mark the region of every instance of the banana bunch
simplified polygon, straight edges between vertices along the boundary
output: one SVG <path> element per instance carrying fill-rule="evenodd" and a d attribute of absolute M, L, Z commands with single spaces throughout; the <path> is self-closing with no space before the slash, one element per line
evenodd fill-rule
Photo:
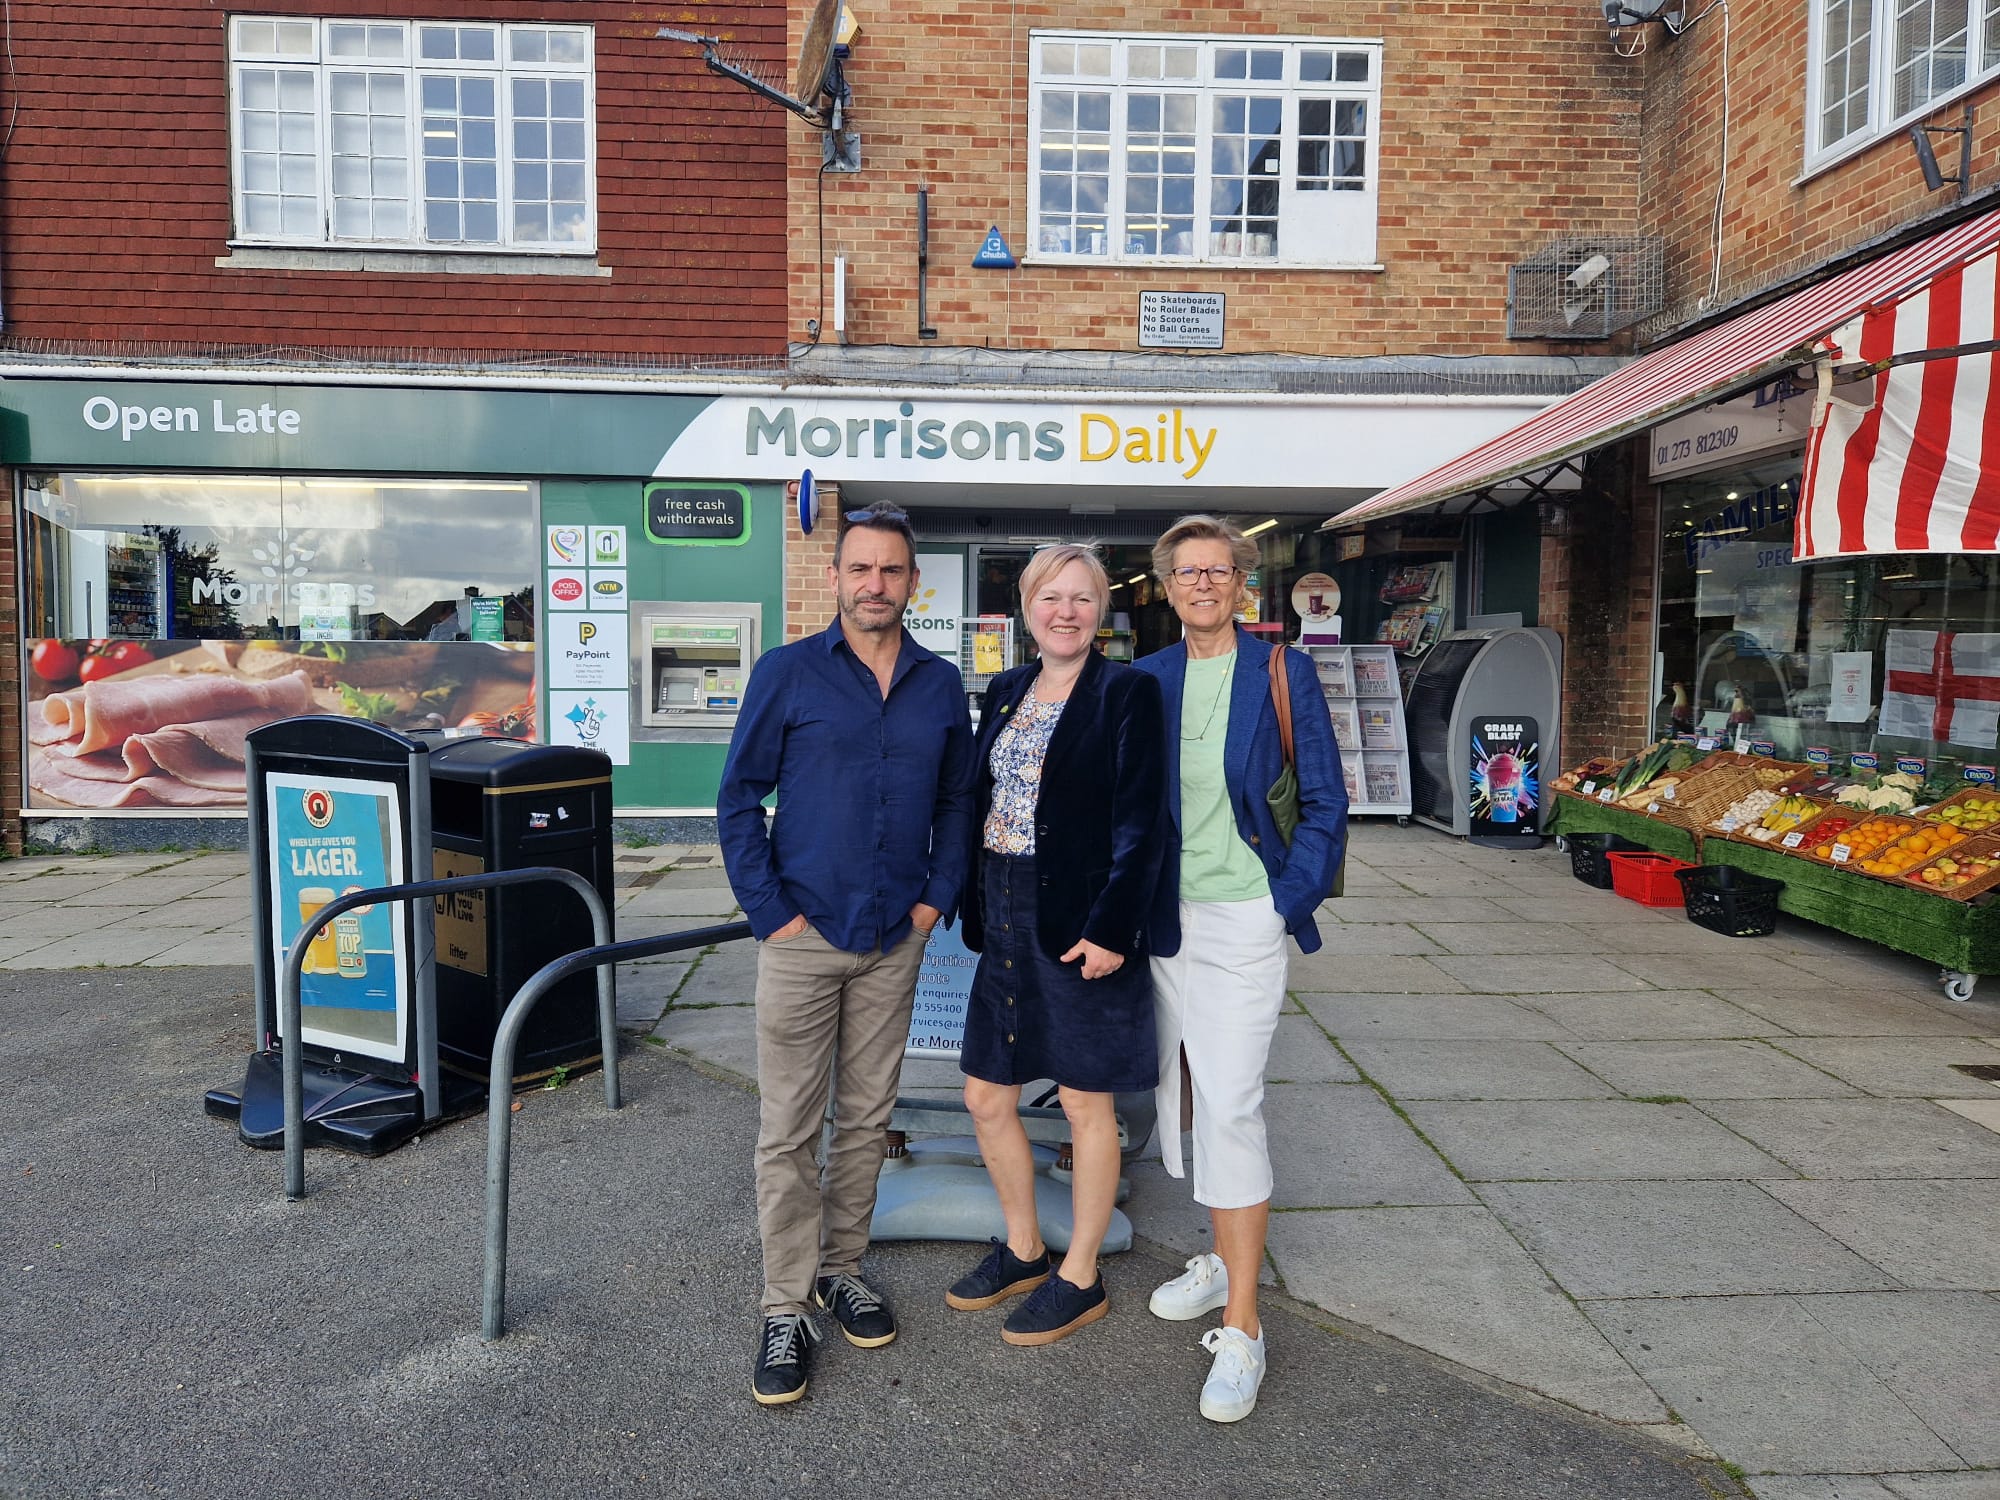
<path fill-rule="evenodd" d="M 1764 815 L 1760 822 L 1762 828 L 1778 833 L 1788 832 L 1801 822 L 1820 811 L 1820 805 L 1809 798 L 1801 795 L 1789 795 L 1780 798 Z"/>

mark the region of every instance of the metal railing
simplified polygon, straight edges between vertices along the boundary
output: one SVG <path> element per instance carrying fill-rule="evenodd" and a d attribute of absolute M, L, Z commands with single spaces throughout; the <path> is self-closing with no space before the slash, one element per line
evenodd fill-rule
<path fill-rule="evenodd" d="M 295 1200 L 304 1197 L 303 1042 L 300 985 L 305 955 L 314 940 L 337 917 L 360 906 L 405 902 L 458 892 L 534 883 L 557 883 L 569 886 L 583 898 L 591 916 L 594 937 L 599 945 L 608 944 L 611 933 L 609 914 L 598 891 L 579 873 L 550 867 L 527 868 L 407 883 L 350 892 L 321 907 L 290 944 L 281 977 L 279 1025 L 283 1094 L 286 1197 Z M 598 988 L 599 1029 L 603 1047 L 607 1107 L 619 1108 L 615 1040 L 615 998 L 610 974 L 600 974 Z"/>
<path fill-rule="evenodd" d="M 496 1034 L 489 1077 L 487 1190 L 482 1305 L 482 1338 L 491 1343 L 505 1333 L 505 1290 L 511 1159 L 511 1083 L 513 1054 L 521 1031 L 533 1007 L 559 982 L 586 968 L 597 967 L 601 977 L 615 964 L 753 936 L 749 922 L 734 922 L 657 937 L 602 944 L 555 959 L 529 978 L 507 1006 Z M 619 1108 L 610 1067 L 616 1048 L 615 1019 L 606 1024 L 604 1050 L 607 1067 L 607 1108 Z"/>

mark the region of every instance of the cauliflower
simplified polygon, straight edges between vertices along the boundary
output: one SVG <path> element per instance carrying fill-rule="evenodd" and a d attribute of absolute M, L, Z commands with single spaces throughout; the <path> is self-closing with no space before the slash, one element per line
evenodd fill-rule
<path fill-rule="evenodd" d="M 1913 793 L 1920 789 L 1922 783 L 1921 779 L 1910 773 L 1898 771 L 1881 776 L 1878 783 L 1880 787 L 1904 788 Z"/>
<path fill-rule="evenodd" d="M 1914 797 L 1911 788 L 1899 785 L 1883 785 L 1868 794 L 1866 806 L 1872 811 L 1899 812 L 1910 810 L 1914 804 Z"/>
<path fill-rule="evenodd" d="M 1872 806 L 1870 790 L 1866 787 L 1858 784 L 1843 789 L 1836 798 L 1836 802 L 1843 805 L 1862 807 Z"/>

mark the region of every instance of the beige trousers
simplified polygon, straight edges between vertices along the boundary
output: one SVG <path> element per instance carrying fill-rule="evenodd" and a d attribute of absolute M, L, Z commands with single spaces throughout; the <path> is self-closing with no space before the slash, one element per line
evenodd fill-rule
<path fill-rule="evenodd" d="M 763 942 L 759 949 L 756 1007 L 760 1127 L 755 1159 L 758 1213 L 765 1274 L 762 1309 L 765 1316 L 806 1311 L 816 1276 L 856 1272 L 869 1239 L 887 1126 L 895 1101 L 925 937 L 915 929 L 890 951 L 853 954 L 836 949 L 810 927 L 793 939 Z M 832 1087 L 833 1125 L 823 1164 L 816 1156 Z"/>

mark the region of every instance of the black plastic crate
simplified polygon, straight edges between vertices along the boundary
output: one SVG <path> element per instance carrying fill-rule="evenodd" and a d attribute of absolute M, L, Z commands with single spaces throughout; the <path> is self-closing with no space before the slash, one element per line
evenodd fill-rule
<path fill-rule="evenodd" d="M 1683 887 L 1686 914 L 1692 922 L 1725 936 L 1746 937 L 1769 935 L 1775 930 L 1783 882 L 1726 866 L 1700 865 L 1676 873 Z"/>
<path fill-rule="evenodd" d="M 1599 889 L 1611 889 L 1613 885 L 1612 867 L 1606 855 L 1612 852 L 1642 850 L 1645 846 L 1617 834 L 1605 833 L 1576 833 L 1564 835 L 1568 843 L 1573 875 L 1578 880 Z"/>

